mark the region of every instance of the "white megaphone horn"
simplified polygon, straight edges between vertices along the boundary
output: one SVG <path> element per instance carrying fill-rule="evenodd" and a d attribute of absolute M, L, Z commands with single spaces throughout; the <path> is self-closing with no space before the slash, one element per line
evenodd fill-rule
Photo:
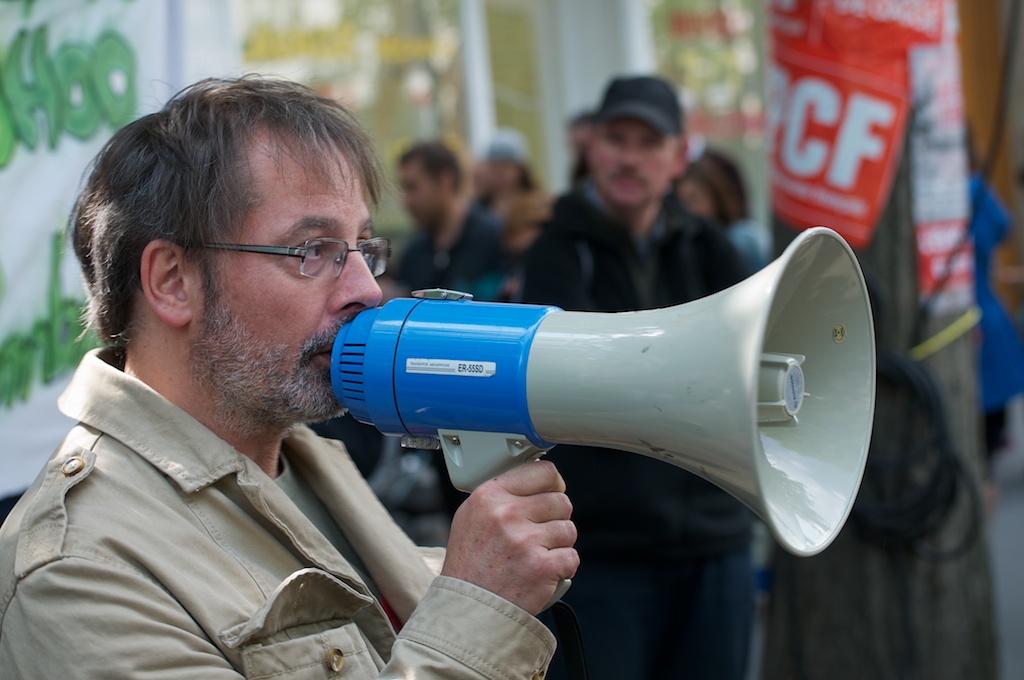
<path fill-rule="evenodd" d="M 401 298 L 360 314 L 340 332 L 334 346 L 332 380 L 338 400 L 357 419 L 420 448 L 440 443 L 454 484 L 465 491 L 518 464 L 535 459 L 556 444 L 590 445 L 624 450 L 663 460 L 703 477 L 740 499 L 764 520 L 782 546 L 796 555 L 814 555 L 832 542 L 851 511 L 865 465 L 874 412 L 875 366 L 873 323 L 863 276 L 851 248 L 833 230 L 817 228 L 802 232 L 776 261 L 731 288 L 696 301 L 662 309 L 615 313 L 571 312 L 548 306 L 475 302 L 435 290 L 417 298 Z"/>

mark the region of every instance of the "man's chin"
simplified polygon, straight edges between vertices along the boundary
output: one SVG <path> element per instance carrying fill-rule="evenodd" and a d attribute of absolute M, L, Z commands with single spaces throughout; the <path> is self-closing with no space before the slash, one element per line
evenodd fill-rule
<path fill-rule="evenodd" d="M 302 400 L 305 405 L 299 405 L 296 415 L 299 415 L 299 421 L 309 424 L 332 419 L 343 415 L 346 411 L 338 401 L 329 385 L 329 380 L 327 385 L 313 383 L 309 385 L 310 394 Z"/>
<path fill-rule="evenodd" d="M 312 374 L 308 385 L 309 393 L 318 395 L 308 411 L 309 412 L 305 422 L 312 423 L 337 417 L 344 414 L 345 410 L 338 401 L 335 395 L 331 380 L 329 367 L 317 368 L 314 363 L 311 367 Z"/>
<path fill-rule="evenodd" d="M 631 210 L 646 206 L 650 199 L 650 194 L 644 189 L 640 187 L 622 187 L 609 192 L 608 199 L 608 203 L 616 206 L 622 210 Z"/>
<path fill-rule="evenodd" d="M 310 413 L 303 419 L 302 423 L 309 425 L 334 419 L 345 415 L 348 411 L 340 407 L 329 411 Z"/>
<path fill-rule="evenodd" d="M 604 203 L 613 213 L 624 212 L 631 212 L 647 205 L 650 200 L 650 194 L 646 189 L 634 183 L 622 184 L 612 183 L 604 186 L 600 193 L 601 198 Z"/>

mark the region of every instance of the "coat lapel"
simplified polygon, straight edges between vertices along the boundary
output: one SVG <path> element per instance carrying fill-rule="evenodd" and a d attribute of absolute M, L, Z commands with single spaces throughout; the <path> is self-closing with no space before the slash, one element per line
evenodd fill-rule
<path fill-rule="evenodd" d="M 424 554 L 398 526 L 365 481 L 340 442 L 323 439 L 306 427 L 298 427 L 288 439 L 289 461 L 306 479 L 339 525 L 392 610 L 402 622 L 407 621 L 436 575 L 424 558 Z M 351 521 L 358 516 L 360 521 Z"/>

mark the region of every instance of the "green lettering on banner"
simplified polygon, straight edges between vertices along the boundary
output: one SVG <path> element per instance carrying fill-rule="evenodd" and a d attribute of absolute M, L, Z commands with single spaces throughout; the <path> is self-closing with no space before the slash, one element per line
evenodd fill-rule
<path fill-rule="evenodd" d="M 108 122 L 117 129 L 131 121 L 136 114 L 137 100 L 135 69 L 136 61 L 130 45 L 117 33 L 107 32 L 100 36 L 96 49 L 96 57 L 94 62 L 93 77 L 102 107 L 106 113 Z"/>
<path fill-rule="evenodd" d="M 96 103 L 96 98 L 91 80 L 90 63 L 90 52 L 77 43 L 61 46 L 54 60 L 54 65 L 61 83 L 64 97 L 66 128 L 71 135 L 82 140 L 90 138 L 99 128 L 101 112 Z"/>
<path fill-rule="evenodd" d="M 81 314 L 82 301 L 62 295 L 60 284 L 60 264 L 63 258 L 63 235 L 57 232 L 51 240 L 51 252 L 46 311 L 46 315 L 35 320 L 27 333 L 13 333 L 0 341 L 0 407 L 9 408 L 17 403 L 28 401 L 31 396 L 33 387 L 38 383 L 46 384 L 74 369 L 87 352 L 98 345 L 92 333 L 83 333 Z"/>
<path fill-rule="evenodd" d="M 10 108 L 2 89 L 2 81 L 0 81 L 0 168 L 5 167 L 8 163 L 13 155 L 16 144 L 16 136 L 14 132 L 14 123 Z"/>
<path fill-rule="evenodd" d="M 47 145 L 53 150 L 63 133 L 79 139 L 88 139 L 97 134 L 104 121 L 114 130 L 131 121 L 137 113 L 136 57 L 128 41 L 115 31 L 105 31 L 92 43 L 64 42 L 49 56 L 47 26 L 19 30 L 4 54 L 0 55 L 0 170 L 8 165 L 18 145 L 34 150 L 40 144 L 40 126 L 45 121 Z"/>
<path fill-rule="evenodd" d="M 59 105 L 58 85 L 55 71 L 46 53 L 46 26 L 36 28 L 31 38 L 31 47 L 26 46 L 30 39 L 27 28 L 19 31 L 10 47 L 0 77 L 4 78 L 2 84 L 7 99 L 11 102 L 15 128 L 21 141 L 30 149 L 35 149 L 39 141 L 37 109 L 46 114 L 50 149 L 55 147 L 63 121 L 62 111 Z"/>

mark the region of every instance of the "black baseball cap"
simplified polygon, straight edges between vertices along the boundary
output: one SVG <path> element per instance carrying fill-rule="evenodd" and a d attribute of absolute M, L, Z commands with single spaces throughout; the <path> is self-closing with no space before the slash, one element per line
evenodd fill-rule
<path fill-rule="evenodd" d="M 665 135 L 680 135 L 682 131 L 682 110 L 677 96 L 673 89 L 665 80 L 650 76 L 635 76 L 614 78 L 606 88 L 601 104 L 594 117 L 597 122 L 603 123 L 622 118 L 636 118 L 646 123 L 659 132 Z"/>

